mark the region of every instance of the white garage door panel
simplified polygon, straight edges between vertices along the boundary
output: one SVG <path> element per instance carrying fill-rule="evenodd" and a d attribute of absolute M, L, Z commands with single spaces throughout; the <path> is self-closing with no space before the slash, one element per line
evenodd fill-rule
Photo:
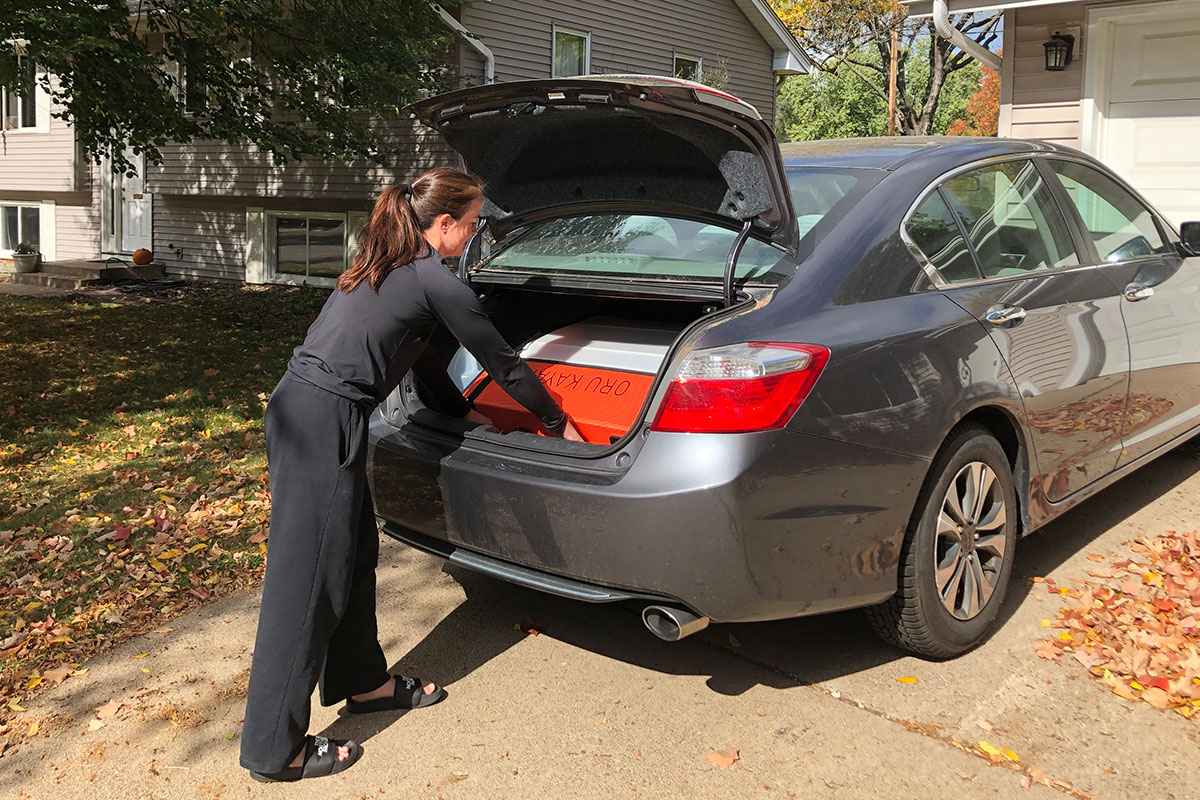
<path fill-rule="evenodd" d="M 1179 99 L 1184 98 L 1200 99 L 1200 18 L 1177 18 L 1171 20 L 1118 26 L 1114 44 L 1112 85 L 1110 98 L 1114 102 Z"/>
<path fill-rule="evenodd" d="M 1153 19 L 1127 19 L 1113 26 L 1108 98 L 1097 155 L 1134 186 L 1176 225 L 1186 220 L 1200 220 L 1200 35 L 1200 5 L 1189 4 L 1183 9 L 1166 4 Z"/>

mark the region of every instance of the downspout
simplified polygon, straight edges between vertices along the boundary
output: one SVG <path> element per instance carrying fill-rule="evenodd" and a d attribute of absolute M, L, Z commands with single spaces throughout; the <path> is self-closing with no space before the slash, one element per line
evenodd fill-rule
<path fill-rule="evenodd" d="M 461 35 L 468 45 L 481 54 L 484 60 L 484 73 L 485 83 L 492 84 L 495 80 L 495 57 L 491 50 L 479 40 L 470 34 L 468 30 L 439 3 L 431 2 L 433 6 L 447 25 Z"/>
<path fill-rule="evenodd" d="M 932 11 L 933 26 L 938 35 L 946 39 L 979 62 L 993 69 L 999 74 L 1001 68 L 1002 59 L 993 52 L 968 37 L 951 24 L 947 0 L 933 0 Z"/>

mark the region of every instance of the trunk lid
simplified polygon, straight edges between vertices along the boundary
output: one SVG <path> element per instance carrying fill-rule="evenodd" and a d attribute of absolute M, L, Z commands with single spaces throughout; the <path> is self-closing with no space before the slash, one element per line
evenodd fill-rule
<path fill-rule="evenodd" d="M 558 216 L 620 210 L 678 216 L 736 230 L 750 220 L 752 235 L 794 254 L 797 243 L 797 228 L 782 160 L 773 132 L 754 107 L 733 96 L 695 82 L 655 76 L 589 76 L 577 78 L 509 82 L 462 89 L 411 105 L 412 115 L 444 136 L 448 144 L 463 156 L 465 167 L 488 182 L 484 211 L 498 240 L 518 226 Z"/>

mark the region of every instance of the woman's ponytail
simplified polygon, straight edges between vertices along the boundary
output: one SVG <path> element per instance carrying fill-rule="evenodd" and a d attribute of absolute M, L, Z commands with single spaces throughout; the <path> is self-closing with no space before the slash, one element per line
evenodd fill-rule
<path fill-rule="evenodd" d="M 337 289 L 347 294 L 365 280 L 374 292 L 391 269 L 410 263 L 422 255 L 427 247 L 423 232 L 432 226 L 437 217 L 445 213 L 459 220 L 474 201 L 482 195 L 485 184 L 476 176 L 453 168 L 441 167 L 424 172 L 414 183 L 389 187 L 380 194 L 369 218 L 360 232 L 358 252 L 350 268 L 341 274 L 337 281 Z"/>

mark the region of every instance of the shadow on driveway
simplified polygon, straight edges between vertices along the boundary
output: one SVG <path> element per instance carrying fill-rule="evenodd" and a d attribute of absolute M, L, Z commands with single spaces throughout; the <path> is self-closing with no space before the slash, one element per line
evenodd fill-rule
<path fill-rule="evenodd" d="M 449 686 L 452 700 L 454 683 L 490 663 L 527 635 L 519 627 L 527 619 L 538 632 L 600 656 L 670 675 L 706 676 L 708 689 L 723 695 L 740 695 L 758 684 L 783 690 L 849 676 L 908 656 L 877 639 L 859 611 L 763 623 L 716 625 L 682 643 L 668 644 L 653 637 L 640 623 L 640 608 L 633 605 L 587 605 L 500 582 L 457 567 L 444 568 L 461 586 L 467 598 L 391 668 L 394 673 L 418 676 Z M 1179 447 L 1092 498 L 1019 543 L 1011 583 L 1000 617 L 1001 626 L 1020 608 L 1036 585 L 1030 579 L 1051 573 L 1109 529 L 1173 491 L 1200 470 L 1200 443 L 1193 441 Z M 365 742 L 404 714 L 341 716 L 321 734 Z M 588 675 L 578 675 L 582 689 L 587 687 Z"/>

